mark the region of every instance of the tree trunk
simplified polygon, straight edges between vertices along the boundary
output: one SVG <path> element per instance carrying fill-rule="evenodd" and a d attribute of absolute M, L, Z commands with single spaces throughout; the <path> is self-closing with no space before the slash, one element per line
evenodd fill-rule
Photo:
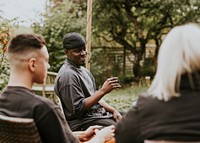
<path fill-rule="evenodd" d="M 135 82 L 139 82 L 139 81 L 141 77 L 140 71 L 141 69 L 140 62 L 142 58 L 142 56 L 138 54 L 139 55 L 135 55 L 135 59 L 133 65 L 133 73 Z"/>

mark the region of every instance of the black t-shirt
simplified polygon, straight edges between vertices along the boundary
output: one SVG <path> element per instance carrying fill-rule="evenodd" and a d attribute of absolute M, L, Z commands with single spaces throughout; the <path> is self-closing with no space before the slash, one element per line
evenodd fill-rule
<path fill-rule="evenodd" d="M 72 132 L 69 127 L 59 107 L 49 100 L 49 99 L 33 94 L 32 91 L 26 88 L 22 87 L 13 87 L 9 86 L 5 88 L 5 90 L 1 93 L 0 98 L 0 114 L 3 114 L 8 116 L 26 118 L 33 118 L 35 122 L 43 142 L 46 143 L 78 143 L 78 139 L 77 138 L 73 136 Z"/>
<path fill-rule="evenodd" d="M 146 93 L 144 93 L 138 98 L 137 105 L 131 108 L 130 109 L 117 124 L 115 132 L 116 142 L 119 143 L 143 143 L 145 139 L 154 140 L 184 141 L 200 141 L 200 80 L 200 71 L 190 73 L 186 73 L 181 76 L 180 89 L 180 97 L 175 97 L 167 102 L 156 99 Z"/>
<path fill-rule="evenodd" d="M 163 101 L 150 97 L 146 97 L 140 96 L 138 100 L 137 105 L 131 108 L 123 117 L 118 123 L 116 127 L 116 133 L 115 135 L 117 143 L 143 143 L 144 139 L 155 140 L 160 140 L 183 141 L 200 141 L 200 112 L 199 114 L 200 108 L 200 92 L 184 91 L 180 97 L 176 97 L 167 102 Z"/>

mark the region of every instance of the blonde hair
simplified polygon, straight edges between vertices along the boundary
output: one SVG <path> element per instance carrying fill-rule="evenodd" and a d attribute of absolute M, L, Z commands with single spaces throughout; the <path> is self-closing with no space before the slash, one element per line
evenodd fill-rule
<path fill-rule="evenodd" d="M 185 73 L 190 73 L 199 69 L 200 69 L 200 27 L 196 24 L 192 23 L 184 25 L 174 27 L 167 35 L 161 45 L 158 56 L 158 64 L 156 74 L 154 79 L 147 92 L 148 94 L 149 95 L 155 97 L 160 100 L 168 101 L 171 97 L 176 97 L 180 96 L 179 90 L 180 86 L 180 79 L 182 74 Z"/>

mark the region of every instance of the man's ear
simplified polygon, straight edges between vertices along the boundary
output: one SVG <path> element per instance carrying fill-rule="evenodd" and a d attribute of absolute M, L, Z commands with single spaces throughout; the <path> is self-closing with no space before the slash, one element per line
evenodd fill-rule
<path fill-rule="evenodd" d="M 68 56 L 69 52 L 70 51 L 65 49 L 64 51 L 67 56 Z"/>
<path fill-rule="evenodd" d="M 29 59 L 28 65 L 31 72 L 34 72 L 36 69 L 36 59 L 34 58 L 30 58 L 32 59 Z"/>

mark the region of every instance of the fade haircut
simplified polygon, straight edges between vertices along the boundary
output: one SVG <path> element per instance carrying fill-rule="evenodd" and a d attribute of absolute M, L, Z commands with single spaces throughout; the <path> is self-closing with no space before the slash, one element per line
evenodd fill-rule
<path fill-rule="evenodd" d="M 16 36 L 12 38 L 12 39 L 9 44 L 8 49 L 8 53 L 20 53 L 22 52 L 31 50 L 36 49 L 40 49 L 45 45 L 45 41 L 43 37 L 35 34 L 20 34 Z"/>

